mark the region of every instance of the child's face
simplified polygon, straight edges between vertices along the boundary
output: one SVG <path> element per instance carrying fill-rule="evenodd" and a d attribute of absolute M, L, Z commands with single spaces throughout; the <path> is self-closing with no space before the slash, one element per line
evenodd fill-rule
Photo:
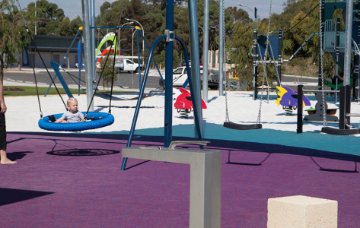
<path fill-rule="evenodd" d="M 78 110 L 78 103 L 75 101 L 70 101 L 67 107 L 69 112 L 76 113 Z"/>

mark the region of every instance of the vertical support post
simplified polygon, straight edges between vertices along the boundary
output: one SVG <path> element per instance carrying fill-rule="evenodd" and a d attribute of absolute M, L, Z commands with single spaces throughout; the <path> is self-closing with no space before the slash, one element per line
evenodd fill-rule
<path fill-rule="evenodd" d="M 208 102 L 208 61 L 209 41 L 209 0 L 204 0 L 204 17 L 203 36 L 203 77 L 202 83 L 203 95 L 203 99 L 207 104 Z"/>
<path fill-rule="evenodd" d="M 339 117 L 339 129 L 345 129 L 345 115 L 346 109 L 345 111 L 346 99 L 346 86 L 343 86 L 340 90 L 340 103 L 339 112 L 340 110 Z"/>
<path fill-rule="evenodd" d="M 336 24 L 335 28 L 336 28 L 335 49 L 336 58 L 335 63 L 335 77 L 336 83 L 335 90 L 338 90 L 338 85 L 339 67 L 339 58 L 340 50 L 339 52 L 340 36 L 340 32 L 339 34 L 340 26 L 340 18 L 336 18 Z M 337 93 L 335 93 L 335 103 L 337 103 Z"/>
<path fill-rule="evenodd" d="M 91 97 L 95 91 L 94 85 L 95 87 L 96 74 L 96 70 L 95 57 L 96 59 L 95 52 L 96 47 L 95 40 L 95 0 L 89 0 L 91 1 L 90 4 L 90 27 L 92 28 L 90 31 L 90 40 L 91 46 L 90 50 L 91 58 L 91 65 L 89 62 L 91 69 L 91 78 L 92 78 L 91 82 L 93 83 L 91 93 Z M 92 99 L 92 104 L 90 108 L 91 111 L 95 110 L 94 109 L 94 99 Z"/>
<path fill-rule="evenodd" d="M 220 151 L 200 150 L 171 150 L 165 149 L 161 150 L 155 149 L 124 148 L 122 151 L 122 155 L 126 157 L 139 159 L 170 162 L 177 163 L 190 164 L 190 207 L 189 212 L 190 216 L 189 223 L 189 228 L 220 228 L 221 222 L 221 155 Z"/>
<path fill-rule="evenodd" d="M 354 72 L 353 81 L 354 79 L 353 88 L 354 88 L 353 91 L 354 100 L 359 101 L 360 97 L 360 56 L 358 55 L 357 54 L 354 58 Z"/>
<path fill-rule="evenodd" d="M 255 100 L 257 99 L 258 91 L 257 84 L 258 86 L 258 68 L 257 61 L 258 57 L 257 44 L 257 31 L 255 28 L 253 31 L 253 42 L 252 51 L 253 69 L 253 87 L 254 91 L 253 98 Z"/>
<path fill-rule="evenodd" d="M 170 0 L 166 0 L 166 29 L 169 37 L 166 42 L 165 53 L 165 76 L 166 74 L 165 81 L 165 101 L 164 124 L 164 147 L 168 147 L 172 140 L 172 119 L 173 115 L 172 111 L 173 97 L 173 56 L 174 38 L 173 34 L 174 28 L 174 1 Z M 170 37 L 173 36 L 173 38 Z"/>
<path fill-rule="evenodd" d="M 83 47 L 81 37 L 78 42 L 77 48 L 78 50 L 77 49 L 78 69 L 78 96 L 80 96 L 81 82 L 81 71 L 83 67 L 82 60 Z"/>
<path fill-rule="evenodd" d="M 320 28 L 319 41 L 320 47 L 323 47 L 323 38 L 322 40 L 324 33 L 324 2 L 325 4 L 324 0 L 320 0 L 320 8 L 321 14 L 320 12 L 321 17 L 320 19 L 321 23 L 320 24 Z M 323 48 L 320 48 L 319 60 L 319 64 L 318 81 L 318 89 L 321 90 L 322 90 L 323 85 L 322 84 L 322 80 L 323 74 L 322 76 L 323 71 L 322 66 L 322 62 Z"/>
<path fill-rule="evenodd" d="M 91 39 L 90 24 L 90 20 L 89 16 L 90 12 L 89 4 L 89 0 L 83 0 L 84 5 L 83 10 L 84 8 L 84 20 L 85 24 L 84 28 L 85 32 L 84 37 L 85 42 L 84 43 L 85 49 L 84 47 L 85 57 L 85 66 L 87 78 L 86 83 L 87 106 L 89 109 L 91 112 L 94 108 L 94 106 L 92 101 L 93 85 L 93 73 L 91 65 L 92 65 L 93 59 L 91 59 Z"/>
<path fill-rule="evenodd" d="M 195 162 L 191 162 L 190 167 L 190 171 L 191 175 L 190 180 L 190 222 L 189 227 L 192 228 L 220 228 L 220 208 L 221 202 L 220 198 L 221 192 L 220 183 L 221 175 L 220 166 L 221 168 L 220 162 L 221 158 L 220 154 L 215 154 L 211 156 L 205 154 L 206 155 L 201 157 L 201 162 Z"/>
<path fill-rule="evenodd" d="M 344 66 L 344 79 L 343 84 L 344 86 L 349 85 L 350 85 L 350 77 L 352 50 L 352 34 L 353 14 L 353 0 L 347 0 L 346 3 L 346 23 L 345 42 L 345 47 Z"/>
<path fill-rule="evenodd" d="M 138 60 L 138 65 L 139 67 L 137 73 L 138 73 L 139 89 L 140 91 L 142 82 L 141 71 L 141 66 L 140 68 L 141 61 L 141 57 L 140 40 L 140 30 L 138 29 L 136 29 L 137 46 Z"/>
<path fill-rule="evenodd" d="M 223 96 L 224 94 L 223 90 L 224 80 L 224 59 L 225 53 L 224 49 L 225 45 L 225 37 L 224 30 L 225 32 L 224 23 L 224 0 L 220 0 L 219 9 L 220 13 L 219 18 L 219 40 L 220 38 L 219 45 L 219 90 L 219 96 Z"/>
<path fill-rule="evenodd" d="M 298 91 L 297 107 L 297 133 L 303 133 L 303 85 L 298 85 L 297 89 Z"/>
<path fill-rule="evenodd" d="M 281 53 L 283 41 L 283 32 L 280 28 L 278 36 L 278 42 L 279 50 L 277 64 L 277 71 L 279 78 L 278 78 L 279 80 L 278 85 L 281 85 L 282 77 L 282 53 Z"/>
<path fill-rule="evenodd" d="M 346 103 L 345 104 L 345 127 L 346 129 L 350 129 L 351 119 L 350 121 L 350 116 L 346 116 L 347 114 L 351 112 L 351 87 L 350 85 L 346 85 L 345 98 Z"/>
<path fill-rule="evenodd" d="M 190 38 L 191 50 L 191 83 L 193 102 L 194 109 L 194 113 L 195 123 L 199 124 L 200 133 L 195 130 L 195 137 L 201 139 L 203 135 L 203 126 L 202 109 L 201 102 L 200 69 L 200 65 L 199 42 L 198 28 L 197 7 L 197 1 L 189 1 L 189 12 L 190 34 L 191 40 Z"/>

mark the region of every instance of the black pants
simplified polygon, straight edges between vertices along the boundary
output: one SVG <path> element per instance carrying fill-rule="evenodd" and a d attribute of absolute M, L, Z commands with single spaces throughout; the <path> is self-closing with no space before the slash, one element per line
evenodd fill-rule
<path fill-rule="evenodd" d="M 5 113 L 0 113 L 0 150 L 6 150 L 7 143 L 6 140 L 6 132 L 5 117 Z"/>

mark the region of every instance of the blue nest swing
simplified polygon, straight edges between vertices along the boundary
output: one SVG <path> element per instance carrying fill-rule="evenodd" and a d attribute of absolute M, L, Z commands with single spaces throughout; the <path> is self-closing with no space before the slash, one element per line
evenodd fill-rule
<path fill-rule="evenodd" d="M 86 116 L 86 121 L 81 122 L 67 123 L 56 123 L 51 120 L 52 117 L 48 116 L 46 116 L 38 121 L 38 123 L 39 127 L 45 130 L 54 131 L 80 131 L 99 128 L 104 127 L 110 125 L 114 122 L 114 118 L 112 114 L 103 112 L 83 112 L 84 116 Z M 60 118 L 62 115 L 62 113 L 58 113 L 60 114 L 55 114 L 52 116 L 56 119 Z"/>

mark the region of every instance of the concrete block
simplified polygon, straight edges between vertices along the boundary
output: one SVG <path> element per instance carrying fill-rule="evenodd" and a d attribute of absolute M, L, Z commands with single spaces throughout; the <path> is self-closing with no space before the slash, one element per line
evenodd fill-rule
<path fill-rule="evenodd" d="M 300 195 L 290 196 L 285 197 L 273 198 L 268 199 L 268 216 L 267 227 L 270 228 L 336 228 L 338 223 L 338 202 L 333 200 L 311 197 Z"/>

